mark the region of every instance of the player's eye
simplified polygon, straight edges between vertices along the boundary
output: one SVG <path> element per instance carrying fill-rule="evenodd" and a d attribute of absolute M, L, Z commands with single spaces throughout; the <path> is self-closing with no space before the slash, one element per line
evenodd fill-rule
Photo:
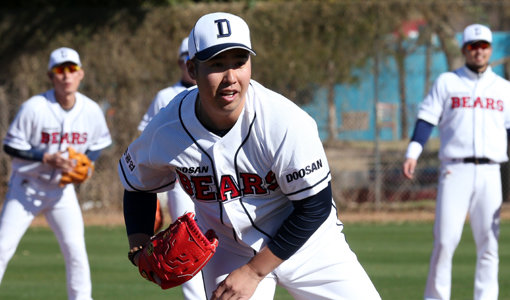
<path fill-rule="evenodd" d="M 478 42 L 477 42 L 469 44 L 466 46 L 467 50 L 471 51 L 474 50 L 481 48 L 482 49 L 486 49 L 490 47 L 490 43 L 484 41 L 480 41 Z"/>
<path fill-rule="evenodd" d="M 239 68 L 243 66 L 247 63 L 248 59 L 249 58 L 244 58 L 239 60 L 238 60 L 235 65 L 238 69 Z"/>
<path fill-rule="evenodd" d="M 212 63 L 211 66 L 211 67 L 216 68 L 222 68 L 224 67 L 224 63 L 223 63 L 219 61 L 216 61 Z"/>
<path fill-rule="evenodd" d="M 81 69 L 80 66 L 76 65 L 72 64 L 74 65 L 60 66 L 56 66 L 52 68 L 52 72 L 55 74 L 63 74 L 64 72 L 73 73 Z"/>

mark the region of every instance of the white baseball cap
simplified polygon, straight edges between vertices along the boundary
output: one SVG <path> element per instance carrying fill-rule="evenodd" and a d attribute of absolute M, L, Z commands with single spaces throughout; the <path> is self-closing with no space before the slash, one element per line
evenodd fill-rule
<path fill-rule="evenodd" d="M 190 60 L 196 56 L 199 61 L 206 61 L 218 54 L 227 50 L 238 48 L 244 49 L 255 55 L 257 54 L 251 48 L 250 31 L 246 22 L 241 18 L 233 14 L 220 12 L 203 15 L 196 23 L 189 36 L 188 47 Z"/>
<path fill-rule="evenodd" d="M 50 54 L 49 64 L 48 65 L 48 70 L 51 70 L 54 66 L 59 65 L 66 62 L 70 62 L 75 64 L 81 67 L 81 63 L 79 55 L 76 51 L 70 48 L 64 47 L 56 49 Z"/>
<path fill-rule="evenodd" d="M 464 45 L 478 41 L 485 41 L 489 43 L 492 43 L 492 34 L 490 29 L 486 26 L 479 24 L 473 24 L 466 27 L 463 34 L 463 45 Z"/>
<path fill-rule="evenodd" d="M 179 46 L 179 51 L 178 55 L 179 59 L 184 60 L 186 60 L 186 58 L 188 55 L 188 37 L 185 37 L 182 41 L 180 47 Z"/>

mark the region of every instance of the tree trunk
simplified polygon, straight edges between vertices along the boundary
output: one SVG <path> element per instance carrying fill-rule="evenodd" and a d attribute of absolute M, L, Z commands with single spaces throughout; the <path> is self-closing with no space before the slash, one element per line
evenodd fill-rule
<path fill-rule="evenodd" d="M 405 64 L 406 52 L 403 46 L 403 40 L 400 36 L 397 41 L 396 61 L 398 70 L 399 82 L 399 88 L 400 108 L 401 140 L 407 140 L 408 138 L 407 110 L 406 95 L 406 81 L 405 83 L 406 73 Z"/>
<path fill-rule="evenodd" d="M 8 129 L 10 117 L 9 116 L 9 111 L 11 111 L 8 106 L 7 95 L 4 87 L 0 85 L 0 107 L 3 107 L 0 110 L 0 134 L 3 138 L 5 136 Z M 0 196 L 5 195 L 7 188 L 10 174 L 11 170 L 10 161 L 10 157 L 3 152 L 0 155 L 0 170 L 6 170 L 5 174 L 0 175 Z M 0 199 L 1 202 L 4 199 Z"/>
<path fill-rule="evenodd" d="M 335 100 L 334 89 L 334 81 L 330 80 L 328 83 L 328 94 L 327 98 L 328 104 L 328 138 L 327 142 L 334 142 L 338 137 L 337 120 Z M 329 74 L 333 74 L 334 70 L 334 62 L 329 60 L 328 65 L 328 70 Z"/>
<path fill-rule="evenodd" d="M 459 68 L 464 64 L 463 57 L 459 55 L 461 53 L 460 46 L 457 41 L 454 33 L 443 31 L 438 32 L 438 34 L 442 49 L 446 57 L 447 62 L 449 70 L 453 70 Z"/>
<path fill-rule="evenodd" d="M 429 24 L 432 29 L 432 31 L 436 33 L 440 41 L 441 47 L 446 57 L 447 62 L 449 71 L 461 67 L 463 64 L 463 59 L 460 53 L 460 46 L 456 38 L 456 32 L 452 25 L 449 22 L 449 16 L 448 12 L 443 11 L 434 9 L 433 7 L 429 7 L 429 9 L 424 9 L 422 12 L 426 18 Z"/>
<path fill-rule="evenodd" d="M 429 91 L 431 87 L 431 69 L 432 59 L 431 61 L 432 52 L 431 37 L 430 32 L 426 38 L 425 49 L 425 64 L 424 93 L 423 92 L 424 97 L 426 96 Z"/>

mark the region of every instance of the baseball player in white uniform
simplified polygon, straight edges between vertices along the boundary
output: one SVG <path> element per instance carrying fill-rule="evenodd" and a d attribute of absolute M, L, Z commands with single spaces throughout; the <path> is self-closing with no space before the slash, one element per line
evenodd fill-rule
<path fill-rule="evenodd" d="M 477 258 L 474 291 L 474 300 L 498 299 L 498 243 L 502 190 L 499 164 L 507 161 L 507 142 L 510 125 L 510 83 L 494 73 L 489 65 L 489 60 L 492 53 L 492 33 L 488 27 L 478 24 L 474 24 L 464 28 L 462 52 L 465 58 L 465 66 L 453 71 L 441 74 L 420 106 L 413 135 L 407 151 L 403 169 L 404 175 L 409 178 L 413 177 L 418 158 L 434 126 L 438 126 L 441 144 L 439 154 L 441 164 L 434 229 L 434 244 L 430 262 L 430 268 L 425 293 L 425 299 L 450 299 L 452 262 L 454 252 L 461 238 L 464 223 L 468 214 L 477 250 Z"/>
<path fill-rule="evenodd" d="M 181 92 L 195 85 L 195 81 L 190 77 L 187 71 L 186 62 L 188 58 L 188 37 L 183 39 L 179 48 L 177 63 L 181 72 L 181 76 L 180 81 L 171 86 L 161 90 L 157 93 L 139 125 L 138 130 L 142 132 L 155 115 L 173 99 L 177 95 Z M 179 184 L 175 184 L 171 189 L 164 193 L 158 194 L 158 200 L 167 198 L 167 208 L 170 216 L 173 221 L 186 213 L 195 211 L 193 202 L 188 194 L 186 194 Z M 204 299 L 204 295 L 203 282 L 200 276 L 196 276 L 182 285 L 183 294 L 185 300 Z"/>
<path fill-rule="evenodd" d="M 160 90 L 156 95 L 152 101 L 147 111 L 144 115 L 141 121 L 138 126 L 138 130 L 142 132 L 153 117 L 164 107 L 178 94 L 186 89 L 191 87 L 195 85 L 196 83 L 189 75 L 187 71 L 186 62 L 189 56 L 188 49 L 188 37 L 183 39 L 179 48 L 178 57 L 177 63 L 179 67 L 181 72 L 181 76 L 180 80 L 173 85 L 164 89 Z"/>
<path fill-rule="evenodd" d="M 111 144 L 111 138 L 101 109 L 95 102 L 77 91 L 84 74 L 78 52 L 69 48 L 58 48 L 51 53 L 48 68 L 48 75 L 53 85 L 53 89 L 32 97 L 22 104 L 3 141 L 5 151 L 12 156 L 12 173 L 10 178 L 9 187 L 0 217 L 0 280 L 2 279 L 8 263 L 14 254 L 20 240 L 35 217 L 40 214 L 44 214 L 60 245 L 66 265 L 68 299 L 91 300 L 91 282 L 89 266 L 84 237 L 84 226 L 80 208 L 73 184 L 68 184 L 62 187 L 59 183 L 63 171 L 70 171 L 73 167 L 73 162 L 66 157 L 66 151 L 69 145 L 78 152 L 85 153 L 93 161 L 99 156 L 100 151 Z"/>
<path fill-rule="evenodd" d="M 375 287 L 345 240 L 332 196 L 331 185 L 331 174 L 315 121 L 291 101 L 251 80 L 251 43 L 248 25 L 240 17 L 227 13 L 212 13 L 200 17 L 189 36 L 189 48 L 190 59 L 187 63 L 189 74 L 197 81 L 197 88 L 181 93 L 156 115 L 138 139 L 131 144 L 120 159 L 119 176 L 125 188 L 124 211 L 129 242 L 132 249 L 145 244 L 151 236 L 156 197 L 154 193 L 167 190 L 177 179 L 188 195 L 194 200 L 197 220 L 202 230 L 214 229 L 219 238 L 219 246 L 215 254 L 202 271 L 208 299 L 272 299 L 277 284 L 285 288 L 296 299 L 381 299 Z"/>

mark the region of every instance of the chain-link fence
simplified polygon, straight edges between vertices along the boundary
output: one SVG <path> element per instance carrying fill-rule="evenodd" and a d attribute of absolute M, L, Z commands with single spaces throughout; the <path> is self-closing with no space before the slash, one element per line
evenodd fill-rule
<path fill-rule="evenodd" d="M 324 144 L 332 173 L 333 190 L 335 199 L 341 206 L 348 207 L 362 204 L 385 205 L 404 202 L 427 200 L 434 201 L 436 193 L 439 165 L 437 154 L 439 144 L 437 139 L 432 139 L 427 144 L 419 160 L 415 179 L 411 181 L 404 178 L 401 169 L 408 141 L 385 141 L 375 142 L 338 141 Z M 84 210 L 93 209 L 120 209 L 123 189 L 119 181 L 117 171 L 117 162 L 124 149 L 115 144 L 109 148 L 105 149 L 95 165 L 95 172 L 91 179 L 77 187 L 79 198 Z M 0 194 L 2 201 L 6 192 L 10 167 L 10 158 L 2 151 L 0 155 Z M 508 164 L 504 163 L 502 167 L 503 188 L 504 200 L 508 198 L 510 186 Z M 9 124 L 5 120 L 10 120 L 14 116 L 6 116 L 6 110 L 2 110 L 0 129 L 0 135 L 4 137 Z M 5 104 L 5 96 L 0 90 L 0 105 Z M 110 123 L 110 127 L 119 125 Z"/>
<path fill-rule="evenodd" d="M 368 206 L 374 208 L 390 207 L 403 202 L 430 201 L 435 200 L 437 184 L 439 163 L 437 156 L 437 150 L 434 146 L 426 147 L 426 151 L 421 155 L 414 180 L 407 180 L 402 173 L 402 166 L 406 146 L 404 142 L 385 143 L 378 148 L 374 143 L 339 142 L 336 146 L 325 145 L 332 173 L 332 177 L 334 197 L 340 206 L 353 208 L 361 206 Z"/>

